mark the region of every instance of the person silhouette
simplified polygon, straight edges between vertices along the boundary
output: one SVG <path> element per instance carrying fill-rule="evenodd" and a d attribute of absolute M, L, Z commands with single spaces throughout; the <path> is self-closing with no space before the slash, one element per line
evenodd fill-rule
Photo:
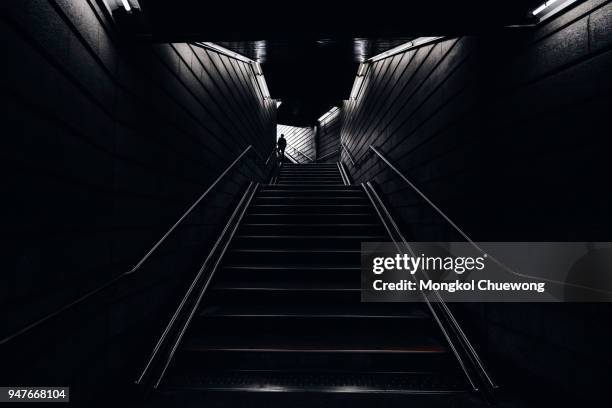
<path fill-rule="evenodd" d="M 284 134 L 281 134 L 280 137 L 277 142 L 277 147 L 281 161 L 284 160 L 285 156 L 285 150 L 287 143 L 286 138 L 285 140 Z"/>

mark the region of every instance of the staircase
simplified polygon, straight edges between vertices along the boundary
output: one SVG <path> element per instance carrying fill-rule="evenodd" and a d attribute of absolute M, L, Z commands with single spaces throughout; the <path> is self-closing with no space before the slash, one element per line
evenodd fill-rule
<path fill-rule="evenodd" d="M 262 186 L 253 200 L 197 315 L 164 382 L 162 393 L 168 398 L 194 404 L 205 402 L 209 406 L 284 406 L 288 407 L 341 406 L 403 405 L 407 402 L 421 406 L 465 406 L 471 399 L 463 376 L 432 318 L 421 304 L 360 303 L 360 242 L 389 240 L 363 189 L 357 186 L 344 186 L 336 164 L 283 165 L 276 185 Z"/>

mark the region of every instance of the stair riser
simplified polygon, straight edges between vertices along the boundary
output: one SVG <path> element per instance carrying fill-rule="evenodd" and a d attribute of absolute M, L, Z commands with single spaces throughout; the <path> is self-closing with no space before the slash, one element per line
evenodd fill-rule
<path fill-rule="evenodd" d="M 322 253 L 302 252 L 298 253 L 294 252 L 272 252 L 263 250 L 260 252 L 241 252 L 232 250 L 229 255 L 232 263 L 246 265 L 252 264 L 271 265 L 285 265 L 293 263 L 307 265 L 317 265 L 322 263 L 332 265 L 355 266 L 359 265 L 360 261 L 359 252 L 346 253 L 342 252 L 330 252 Z"/>
<path fill-rule="evenodd" d="M 165 406 L 196 407 L 212 407 L 216 408 L 235 407 L 298 408 L 324 407 L 345 408 L 369 408 L 373 407 L 396 408 L 416 407 L 421 408 L 482 408 L 484 403 L 471 393 L 463 392 L 455 393 L 400 393 L 392 389 L 375 392 L 363 392 L 357 387 L 332 388 L 327 392 L 316 392 L 306 389 L 300 391 L 286 387 L 270 388 L 270 393 L 256 384 L 243 392 L 235 392 L 230 389 L 213 391 L 194 388 L 174 388 L 164 389 L 160 394 L 164 398 Z"/>
<path fill-rule="evenodd" d="M 358 283 L 360 279 L 360 274 L 358 270 L 338 271 L 315 270 L 305 271 L 277 270 L 249 270 L 245 271 L 241 270 L 225 270 L 222 274 L 223 278 L 220 280 L 225 284 L 233 284 L 238 285 L 245 282 L 256 281 L 262 285 L 275 286 L 282 286 L 284 282 L 295 283 L 311 286 L 321 285 L 321 282 L 334 285 L 342 284 L 346 287 L 355 287 Z"/>
<path fill-rule="evenodd" d="M 272 191 L 268 190 L 259 192 L 257 196 L 258 198 L 269 197 L 275 197 L 279 196 L 283 197 L 300 196 L 327 197 L 351 197 L 368 198 L 361 191 L 347 190 L 316 190 L 312 189 L 308 190 L 285 190 L 277 189 L 279 190 Z"/>
<path fill-rule="evenodd" d="M 359 191 L 363 194 L 365 194 L 361 186 L 354 186 L 356 185 L 348 186 L 343 185 L 341 186 L 331 186 L 327 185 L 317 186 L 308 186 L 308 187 L 296 185 L 283 185 L 285 186 L 277 185 L 264 185 L 260 191 L 260 192 L 264 192 L 282 190 L 307 190 L 318 189 L 329 190 L 337 190 L 339 189 L 347 191 Z"/>
<path fill-rule="evenodd" d="M 299 164 L 289 163 L 285 163 L 280 167 L 283 169 L 293 169 L 302 170 L 311 169 L 315 170 L 326 169 L 337 169 L 338 167 L 336 163 L 309 163 Z"/>
<path fill-rule="evenodd" d="M 315 215 L 320 214 L 348 214 L 355 213 L 359 214 L 365 211 L 372 211 L 371 206 L 359 205 L 347 205 L 343 206 L 335 205 L 322 206 L 312 205 L 294 205 L 290 206 L 284 205 L 256 205 L 251 207 L 251 212 L 259 214 L 285 214 L 290 215 L 294 213 L 307 214 L 311 214 Z"/>
<path fill-rule="evenodd" d="M 338 175 L 328 175 L 330 176 L 322 175 L 287 175 L 281 173 L 278 178 L 279 181 L 285 180 L 292 181 L 299 181 L 303 180 L 308 181 L 315 181 L 322 180 L 320 181 L 339 180 L 343 179 Z"/>
<path fill-rule="evenodd" d="M 328 222 L 331 223 L 335 222 L 348 223 L 366 223 L 370 222 L 374 214 L 359 215 L 339 214 L 329 214 L 325 215 L 317 214 L 312 215 L 302 214 L 298 215 L 286 214 L 279 214 L 259 215 L 251 214 L 246 217 L 245 223 L 276 223 L 283 224 L 281 223 L 301 224 L 324 223 Z"/>
<path fill-rule="evenodd" d="M 255 205 L 262 204 L 311 204 L 315 205 L 326 204 L 348 204 L 367 205 L 366 199 L 362 197 L 345 197 L 339 196 L 333 197 L 308 197 L 300 196 L 298 197 L 294 196 L 282 197 L 275 196 L 273 197 L 259 197 L 254 200 Z"/>
<path fill-rule="evenodd" d="M 277 185 L 294 184 L 311 186 L 316 185 L 322 184 L 340 186 L 345 185 L 341 178 L 335 179 L 331 179 L 327 180 L 321 179 L 310 179 L 306 180 L 288 179 L 279 178 L 276 183 Z"/>
<path fill-rule="evenodd" d="M 292 176 L 303 177 L 340 177 L 340 173 L 338 171 L 332 172 L 303 172 L 285 171 L 281 171 L 278 175 L 292 177 Z"/>
<path fill-rule="evenodd" d="M 302 173 L 285 173 L 281 172 L 279 175 L 279 178 L 297 178 L 314 179 L 337 178 L 341 178 L 340 174 L 339 173 L 333 174 L 328 174 L 322 173 L 324 174 Z"/>
<path fill-rule="evenodd" d="M 219 333 L 223 333 L 223 336 L 241 336 L 245 333 L 256 333 L 260 337 L 270 337 L 270 342 L 279 341 L 278 346 L 283 346 L 283 342 L 288 338 L 298 339 L 299 344 L 305 344 L 315 349 L 326 347 L 321 341 L 321 336 L 327 336 L 331 333 L 342 333 L 342 343 L 346 342 L 348 348 L 360 348 L 365 343 L 375 344 L 378 333 L 385 332 L 384 342 L 409 347 L 415 346 L 420 347 L 437 343 L 434 327 L 429 319 L 415 319 L 394 317 L 390 318 L 375 318 L 371 317 L 351 318 L 330 317 L 326 318 L 316 317 L 255 317 L 251 316 L 241 317 L 222 317 L 200 316 L 191 323 L 190 332 L 190 337 L 196 344 L 200 336 L 207 343 Z M 246 347 L 251 347 L 251 342 L 233 339 Z M 326 339 L 333 343 L 335 338 Z M 408 324 L 411 331 L 405 330 Z"/>
<path fill-rule="evenodd" d="M 315 282 L 308 276 L 300 275 L 290 276 L 286 275 L 274 280 L 266 278 L 267 272 L 262 272 L 263 277 L 259 279 L 248 276 L 242 280 L 230 281 L 235 272 L 231 271 L 217 284 L 223 285 L 228 289 L 218 289 L 216 283 L 207 295 L 203 311 L 222 310 L 215 307 L 221 304 L 230 306 L 232 311 L 241 310 L 251 313 L 255 313 L 259 310 L 265 310 L 290 314 L 320 314 L 347 315 L 392 316 L 396 315 L 415 318 L 426 318 L 428 314 L 426 305 L 422 302 L 399 303 L 383 302 L 368 303 L 359 301 L 361 294 L 359 290 L 360 280 L 359 271 L 351 272 L 351 276 L 340 274 L 324 282 L 329 285 L 341 282 L 337 287 L 351 287 L 355 290 L 282 290 L 283 287 L 295 287 L 298 282 L 301 288 L 322 288 L 321 281 Z M 248 286 L 250 282 L 271 287 L 265 290 L 229 289 L 231 287 Z M 243 305 L 250 305 L 242 310 Z"/>
<path fill-rule="evenodd" d="M 307 225 L 297 224 L 245 224 L 240 227 L 239 234 L 244 235 L 337 235 L 383 236 L 386 235 L 382 227 L 377 225 L 370 225 L 350 224 L 322 224 L 318 225 L 314 224 Z"/>
<path fill-rule="evenodd" d="M 289 308 L 293 305 L 314 304 L 337 304 L 342 305 L 361 304 L 360 279 L 353 279 L 350 285 L 343 286 L 353 288 L 353 290 L 273 290 L 275 286 L 279 287 L 284 286 L 282 282 L 278 282 L 268 290 L 228 289 L 217 289 L 216 283 L 207 295 L 207 304 L 226 303 L 233 303 L 238 302 L 256 304 L 275 303 L 279 305 L 287 304 Z M 310 287 L 321 288 L 320 283 Z M 248 286 L 248 283 L 241 283 L 241 286 Z"/>
<path fill-rule="evenodd" d="M 309 170 L 286 169 L 280 169 L 282 170 L 278 173 L 281 174 L 298 174 L 321 175 L 340 175 L 340 173 L 337 168 L 335 169 L 325 169 L 315 170 L 317 169 Z"/>
<path fill-rule="evenodd" d="M 323 247 L 329 249 L 349 249 L 360 250 L 362 242 L 385 242 L 385 236 L 371 236 L 360 238 L 348 236 L 346 238 L 340 237 L 336 238 L 320 237 L 316 237 L 310 238 L 307 236 L 296 238 L 290 238 L 281 236 L 275 237 L 253 236 L 245 236 L 243 237 L 237 237 L 234 242 L 236 247 L 245 248 L 273 248 L 280 249 L 300 247 L 304 249 L 313 248 L 319 248 Z"/>
<path fill-rule="evenodd" d="M 372 371 L 403 372 L 407 371 L 418 372 L 439 372 L 448 369 L 449 360 L 446 353 L 385 354 L 381 353 L 323 353 L 277 352 L 256 352 L 223 351 L 205 352 L 187 352 L 177 361 L 177 365 L 187 370 L 192 369 L 275 370 L 295 370 L 306 371 L 311 370 L 332 371 Z"/>

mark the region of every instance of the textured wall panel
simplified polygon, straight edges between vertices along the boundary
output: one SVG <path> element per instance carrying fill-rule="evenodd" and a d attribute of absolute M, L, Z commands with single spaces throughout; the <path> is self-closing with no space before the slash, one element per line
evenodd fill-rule
<path fill-rule="evenodd" d="M 305 163 L 315 159 L 315 138 L 314 129 L 311 127 L 297 127 L 285 125 L 277 125 L 277 137 L 284 133 L 287 143 L 287 151 L 294 159 L 300 163 Z"/>

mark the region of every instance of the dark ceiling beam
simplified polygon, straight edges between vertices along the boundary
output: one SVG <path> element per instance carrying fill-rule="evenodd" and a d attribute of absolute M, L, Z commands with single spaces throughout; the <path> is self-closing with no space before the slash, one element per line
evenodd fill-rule
<path fill-rule="evenodd" d="M 155 41 L 239 41 L 272 40 L 371 37 L 413 37 L 439 35 L 459 35 L 480 34 L 501 28 L 508 25 L 527 24 L 533 21 L 528 12 L 540 4 L 541 0 L 485 1 L 439 1 L 424 0 L 400 2 L 385 0 L 363 3 L 353 2 L 334 7 L 327 1 L 288 2 L 279 4 L 252 2 L 245 4 L 237 2 L 190 0 L 140 0 L 151 27 L 151 39 Z"/>

